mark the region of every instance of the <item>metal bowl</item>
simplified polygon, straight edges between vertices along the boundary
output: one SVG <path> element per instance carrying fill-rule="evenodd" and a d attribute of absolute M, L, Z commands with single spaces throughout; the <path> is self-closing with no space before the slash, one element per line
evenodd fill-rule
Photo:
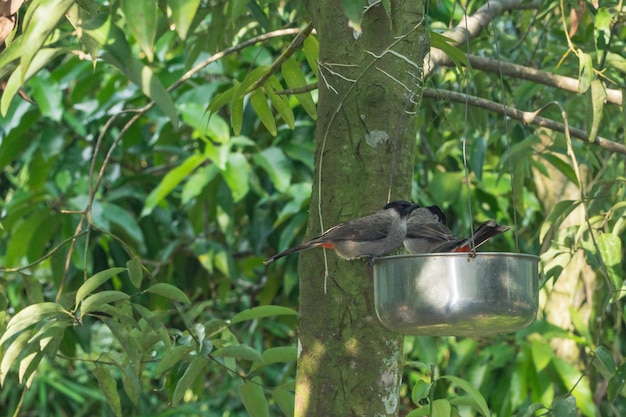
<path fill-rule="evenodd" d="M 464 253 L 426 254 L 393 256 L 378 258 L 374 266 L 374 286 L 375 308 L 379 319 L 384 326 L 391 330 L 406 334 L 440 336 L 482 336 L 513 332 L 527 326 L 534 320 L 538 306 L 538 257 L 531 254 L 479 252 L 474 256 Z"/>

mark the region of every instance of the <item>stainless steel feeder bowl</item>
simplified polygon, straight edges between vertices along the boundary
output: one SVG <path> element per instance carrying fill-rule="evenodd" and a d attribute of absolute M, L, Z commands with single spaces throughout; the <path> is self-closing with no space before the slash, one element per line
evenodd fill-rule
<path fill-rule="evenodd" d="M 466 253 L 454 253 L 403 255 L 378 258 L 374 266 L 374 292 L 376 312 L 381 323 L 389 329 L 403 334 L 442 336 L 482 336 L 513 332 L 527 326 L 534 320 L 538 306 L 538 256 L 510 253 L 479 252 L 473 257 Z"/>

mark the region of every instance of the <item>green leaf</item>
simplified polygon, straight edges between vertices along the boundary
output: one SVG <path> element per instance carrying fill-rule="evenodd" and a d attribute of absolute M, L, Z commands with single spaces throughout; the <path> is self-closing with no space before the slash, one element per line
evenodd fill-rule
<path fill-rule="evenodd" d="M 203 139 L 207 137 L 211 139 L 217 145 L 227 143 L 230 138 L 230 128 L 225 120 L 218 115 L 212 113 L 211 117 L 207 117 L 206 107 L 198 102 L 180 103 L 178 107 L 182 115 L 183 121 L 188 125 L 194 129 L 195 133 Z"/>
<path fill-rule="evenodd" d="M 599 7 L 594 17 L 594 38 L 598 61 L 601 62 L 605 50 L 607 50 L 610 44 L 613 16 L 611 10 L 605 7 Z"/>
<path fill-rule="evenodd" d="M 157 24 L 157 2 L 150 0 L 121 0 L 122 10 L 126 18 L 126 25 L 147 57 L 148 61 L 152 62 L 154 58 L 154 51 L 153 47 Z"/>
<path fill-rule="evenodd" d="M 104 395 L 115 416 L 122 417 L 121 403 L 118 391 L 117 392 L 116 382 L 109 369 L 101 366 L 97 366 L 93 371 L 94 375 L 97 379 L 100 390 Z"/>
<path fill-rule="evenodd" d="M 547 161 L 555 167 L 571 181 L 576 185 L 578 185 L 578 180 L 574 171 L 574 170 L 569 161 L 566 161 L 554 154 L 544 153 L 541 157 Z"/>
<path fill-rule="evenodd" d="M 293 89 L 306 86 L 307 82 L 296 60 L 292 56 L 281 65 L 281 72 L 289 88 Z M 310 93 L 295 94 L 298 100 L 310 117 L 315 120 L 317 117 L 317 109 Z"/>
<path fill-rule="evenodd" d="M 159 378 L 167 371 L 180 362 L 188 357 L 190 353 L 195 349 L 191 346 L 179 345 L 167 351 L 166 352 L 161 359 L 158 364 L 154 374 L 155 378 Z"/>
<path fill-rule="evenodd" d="M 592 122 L 588 140 L 591 144 L 595 142 L 602 118 L 604 105 L 607 95 L 605 88 L 601 80 L 595 78 L 591 83 L 591 99 L 593 116 L 592 114 Z"/>
<path fill-rule="evenodd" d="M 120 368 L 122 376 L 122 383 L 124 390 L 131 401 L 136 407 L 140 398 L 141 390 L 139 376 L 135 368 L 130 363 Z"/>
<path fill-rule="evenodd" d="M 209 360 L 207 357 L 195 357 L 191 362 L 180 379 L 178 381 L 171 399 L 172 406 L 176 407 L 182 399 L 184 394 L 191 386 L 200 374 L 206 371 L 205 368 Z"/>
<path fill-rule="evenodd" d="M 235 89 L 230 102 L 231 106 L 231 126 L 235 135 L 239 135 L 241 132 L 243 121 L 244 95 L 240 94 L 241 89 L 242 91 L 241 84 L 237 80 L 233 80 L 234 87 Z"/>
<path fill-rule="evenodd" d="M 264 361 L 262 355 L 256 350 L 248 346 L 244 345 L 229 345 L 222 348 L 215 350 L 212 354 L 212 356 L 217 357 L 232 357 L 239 360 L 246 360 L 261 363 L 261 365 Z"/>
<path fill-rule="evenodd" d="M 244 310 L 233 317 L 229 323 L 234 324 L 245 321 L 283 315 L 297 315 L 298 313 L 292 309 L 286 307 L 269 305 L 259 306 Z"/>
<path fill-rule="evenodd" d="M 430 409 L 431 409 L 430 405 L 427 405 L 412 411 L 405 416 L 408 417 L 419 417 L 430 416 Z"/>
<path fill-rule="evenodd" d="M 172 349 L 172 342 L 164 321 L 165 315 L 166 317 L 169 311 L 161 310 L 157 310 L 153 311 L 148 309 L 141 304 L 133 303 L 132 308 L 140 314 L 141 318 L 147 322 L 149 327 L 156 333 L 162 342 L 166 350 Z M 140 325 L 142 325 L 140 320 Z"/>
<path fill-rule="evenodd" d="M 202 0 L 188 0 L 184 1 L 176 0 L 167 0 L 167 4 L 171 11 L 170 21 L 174 24 L 174 27 L 180 39 L 185 40 L 201 1 Z"/>
<path fill-rule="evenodd" d="M 318 58 L 319 60 L 319 43 L 316 37 L 310 35 L 303 41 L 303 49 L 307 61 L 309 66 L 314 73 L 316 77 L 319 77 Z"/>
<path fill-rule="evenodd" d="M 159 184 L 148 196 L 141 214 L 142 217 L 146 216 L 151 213 L 154 208 L 168 195 L 172 192 L 177 185 L 187 178 L 189 174 L 199 166 L 206 160 L 203 155 L 195 154 L 185 159 L 185 161 L 181 164 L 167 173 Z"/>
<path fill-rule="evenodd" d="M 537 411 L 547 408 L 541 403 L 533 403 L 528 406 L 523 414 L 519 413 L 520 417 L 533 417 L 535 416 Z M 524 411 L 523 409 L 520 411 Z"/>
<path fill-rule="evenodd" d="M 33 352 L 25 356 L 20 362 L 18 373 L 18 381 L 22 384 L 27 384 L 27 389 L 30 384 L 28 381 L 33 374 L 41 360 L 44 356 L 43 352 L 37 351 L 38 352 Z"/>
<path fill-rule="evenodd" d="M 469 66 L 469 62 L 464 52 L 453 44 L 456 42 L 452 39 L 433 31 L 429 31 L 431 47 L 436 48 L 442 50 L 453 62 L 457 68 L 464 66 Z"/>
<path fill-rule="evenodd" d="M 427 397 L 429 391 L 432 385 L 420 379 L 416 381 L 411 391 L 411 400 L 414 404 L 419 405 L 421 400 Z"/>
<path fill-rule="evenodd" d="M 275 147 L 269 147 L 258 153 L 254 154 L 253 159 L 255 163 L 267 172 L 275 188 L 281 192 L 285 192 L 291 183 L 293 168 L 291 161 L 286 157 L 281 148 Z"/>
<path fill-rule="evenodd" d="M 584 319 L 581 311 L 578 307 L 573 306 L 569 308 L 569 312 L 571 319 L 572 325 L 573 323 L 575 329 L 587 343 L 591 343 L 593 339 L 592 338 L 589 327 L 589 322 Z"/>
<path fill-rule="evenodd" d="M 251 93 L 250 99 L 252 106 L 256 112 L 259 117 L 261 121 L 268 131 L 272 136 L 277 136 L 277 131 L 276 124 L 274 116 L 267 102 L 267 99 L 260 88 Z"/>
<path fill-rule="evenodd" d="M 186 304 L 191 304 L 191 302 L 185 293 L 175 286 L 170 284 L 164 283 L 158 283 L 151 286 L 144 291 L 146 292 L 153 293 L 167 298 L 174 301 L 180 302 Z"/>
<path fill-rule="evenodd" d="M 92 59 L 94 69 L 95 69 L 98 57 L 100 46 L 97 41 L 80 29 L 80 25 L 82 21 L 87 20 L 91 18 L 91 11 L 89 11 L 84 7 L 79 7 L 76 3 L 70 7 L 70 8 L 66 14 L 66 18 L 74 28 L 77 36 L 85 47 L 89 55 Z M 93 13 L 99 13 L 96 9 Z"/>
<path fill-rule="evenodd" d="M 294 129 L 295 123 L 295 119 L 291 105 L 287 97 L 276 94 L 276 91 L 282 90 L 282 86 L 276 76 L 272 75 L 265 84 L 265 89 L 268 97 L 280 116 L 290 129 Z"/>
<path fill-rule="evenodd" d="M 564 200 L 557 203 L 542 224 L 539 239 L 543 243 L 547 233 L 553 229 L 557 229 L 564 220 L 577 208 L 581 201 L 568 200 Z"/>
<path fill-rule="evenodd" d="M 278 347 L 270 348 L 263 352 L 263 363 L 267 364 L 280 363 L 293 362 L 297 360 L 297 348 L 294 346 L 282 346 Z"/>
<path fill-rule="evenodd" d="M 560 399 L 555 399 L 552 403 L 552 413 L 554 416 L 565 417 L 576 417 L 577 415 L 576 398 L 572 396 L 568 396 L 568 397 Z"/>
<path fill-rule="evenodd" d="M 38 229 L 41 225 L 50 215 L 50 210 L 42 210 L 40 211 L 35 211 L 18 224 L 11 232 L 11 238 L 8 240 L 7 245 L 4 262 L 9 266 L 17 265 L 27 253 L 31 241 L 36 238 Z"/>
<path fill-rule="evenodd" d="M 29 341 L 29 343 L 39 343 L 39 349 L 51 359 L 55 357 L 59 346 L 64 337 L 65 331 L 68 327 L 74 324 L 68 316 L 67 319 L 61 320 L 49 320 L 33 335 Z"/>
<path fill-rule="evenodd" d="M 210 164 L 198 168 L 187 180 L 183 187 L 181 198 L 181 203 L 183 206 L 190 202 L 193 199 L 199 196 L 203 190 L 219 173 L 218 167 L 214 164 Z"/>
<path fill-rule="evenodd" d="M 610 379 L 608 383 L 607 391 L 607 395 L 608 399 L 611 403 L 615 401 L 623 392 L 626 385 L 626 362 L 623 362 L 617 369 L 614 375 Z"/>
<path fill-rule="evenodd" d="M 31 326 L 40 322 L 49 316 L 55 316 L 60 313 L 65 313 L 68 317 L 71 317 L 70 313 L 63 308 L 60 304 L 52 302 L 45 302 L 43 303 L 33 304 L 21 310 L 11 318 L 6 329 L 0 338 L 0 346 L 13 336 Z"/>
<path fill-rule="evenodd" d="M 613 359 L 611 352 L 607 348 L 603 346 L 599 346 L 594 352 L 595 356 L 592 362 L 594 366 L 602 376 L 604 379 L 608 380 L 614 376 L 616 372 L 616 365 Z"/>
<path fill-rule="evenodd" d="M 235 86 L 225 91 L 214 96 L 210 102 L 207 109 L 210 115 L 211 115 L 221 108 L 228 104 L 228 103 L 232 102 L 235 92 L 237 91 L 238 83 L 235 79 L 234 81 Z"/>
<path fill-rule="evenodd" d="M 622 254 L 621 241 L 620 237 L 609 233 L 603 233 L 598 236 L 597 241 L 600 252 L 603 262 L 607 269 L 608 276 L 614 291 L 621 289 L 623 282 L 623 277 L 621 265 L 622 261 Z"/>
<path fill-rule="evenodd" d="M 476 402 L 478 406 L 477 410 L 486 417 L 490 417 L 490 412 L 486 402 L 484 398 L 476 388 L 474 387 L 467 381 L 458 377 L 450 375 L 445 375 L 440 377 L 440 379 L 445 379 L 455 384 L 466 392 Z"/>
<path fill-rule="evenodd" d="M 9 110 L 9 106 L 15 95 L 24 84 L 28 80 L 51 61 L 59 55 L 66 52 L 63 48 L 42 48 L 35 55 L 25 73 L 21 73 L 18 67 L 9 78 L 2 93 L 2 97 L 0 100 L 0 113 L 5 116 Z"/>
<path fill-rule="evenodd" d="M 26 73 L 34 57 L 38 52 L 48 37 L 57 26 L 75 0 L 40 0 L 31 2 L 25 16 L 24 23 L 24 33 L 21 48 L 20 71 L 22 76 L 20 81 L 24 82 Z"/>
<path fill-rule="evenodd" d="M 115 204 L 109 203 L 102 203 L 102 217 L 107 222 L 116 226 L 118 233 L 126 237 L 137 245 L 138 252 L 143 252 L 146 250 L 143 232 L 139 224 L 135 214 Z"/>
<path fill-rule="evenodd" d="M 140 288 L 143 278 L 143 272 L 141 259 L 137 258 L 132 258 L 134 259 L 129 260 L 126 265 L 128 270 L 130 280 L 132 284 L 135 288 Z"/>
<path fill-rule="evenodd" d="M 626 74 L 626 58 L 623 54 L 608 52 L 606 60 L 606 67 L 612 67 Z"/>
<path fill-rule="evenodd" d="M 82 302 L 80 308 L 80 316 L 81 320 L 85 315 L 94 311 L 99 311 L 99 308 L 105 305 L 116 302 L 130 299 L 130 296 L 128 294 L 118 291 L 112 291 L 102 291 L 96 294 L 86 297 Z"/>
<path fill-rule="evenodd" d="M 263 387 L 261 384 L 261 378 L 256 377 L 249 381 L 238 386 L 238 392 L 247 411 L 250 417 L 269 417 L 269 406 L 263 391 Z"/>
<path fill-rule="evenodd" d="M 230 18 L 234 21 L 246 12 L 248 0 L 234 0 L 230 2 L 231 8 Z"/>
<path fill-rule="evenodd" d="M 244 96 L 252 92 L 252 88 L 258 81 L 269 73 L 272 67 L 268 65 L 263 65 L 256 68 L 246 75 L 244 79 L 238 86 L 235 96 L 245 97 Z"/>
<path fill-rule="evenodd" d="M 581 379 L 582 371 L 574 364 L 565 362 L 564 360 L 555 357 L 553 361 L 553 368 L 566 389 L 571 389 L 573 397 L 569 397 L 565 399 L 557 400 L 553 403 L 553 409 L 557 402 L 563 402 L 559 404 L 563 413 L 553 415 L 565 416 L 570 415 L 567 411 L 570 406 L 575 410 L 574 415 L 576 415 L 576 400 L 580 401 L 579 406 L 583 414 L 590 415 L 594 411 L 592 395 L 588 383 L 581 383 Z"/>
<path fill-rule="evenodd" d="M 547 342 L 540 340 L 533 339 L 531 342 L 531 350 L 533 361 L 535 366 L 536 372 L 540 372 L 546 368 L 554 357 L 554 353 L 551 346 Z"/>
<path fill-rule="evenodd" d="M 171 97 L 159 80 L 155 77 L 150 68 L 144 65 L 133 56 L 125 35 L 124 31 L 114 24 L 106 14 L 101 14 L 80 27 L 101 45 L 107 53 L 102 54 L 102 59 L 117 68 L 132 82 L 141 88 L 144 94 L 151 98 L 169 118 L 174 128 L 178 127 L 178 113 Z"/>
<path fill-rule="evenodd" d="M 591 84 L 595 77 L 593 67 L 592 57 L 588 54 L 579 49 L 578 51 L 579 61 L 578 92 L 582 94 L 586 92 L 590 88 Z"/>
<path fill-rule="evenodd" d="M 0 77 L 4 78 L 12 71 L 16 68 L 17 64 L 13 64 L 13 62 L 21 57 L 22 51 L 22 46 L 23 36 L 19 36 L 13 40 L 0 54 Z"/>
<path fill-rule="evenodd" d="M 113 277 L 127 270 L 127 268 L 117 267 L 107 269 L 99 272 L 94 275 L 86 280 L 78 289 L 76 293 L 75 300 L 75 304 L 78 305 L 85 297 L 93 292 L 97 288 Z"/>
<path fill-rule="evenodd" d="M 225 170 L 221 173 L 232 192 L 232 195 L 234 202 L 238 202 L 248 194 L 250 183 L 250 175 L 251 169 L 245 156 L 239 153 L 231 153 L 229 156 L 228 162 Z"/>
<path fill-rule="evenodd" d="M 39 73 L 31 79 L 29 85 L 32 96 L 43 116 L 48 117 L 56 122 L 60 122 L 63 115 L 63 106 L 62 102 L 63 96 L 63 92 L 59 84 L 50 74 L 47 70 L 39 71 Z"/>
<path fill-rule="evenodd" d="M 20 355 L 26 355 L 38 350 L 38 345 L 28 343 L 30 336 L 30 332 L 23 332 L 22 334 L 18 335 L 12 343 L 3 349 L 2 356 L 0 363 L 0 385 L 4 385 L 4 382 L 9 371 L 18 359 Z"/>
<path fill-rule="evenodd" d="M 21 276 L 24 282 L 24 286 L 33 304 L 40 303 L 44 303 L 44 298 L 41 284 L 38 279 L 33 276 L 32 275 L 20 272 L 20 276 Z"/>
<path fill-rule="evenodd" d="M 431 412 L 430 417 L 451 417 L 451 406 L 449 401 L 445 399 L 437 399 L 432 402 L 431 407 Z"/>
<path fill-rule="evenodd" d="M 257 361 L 252 365 L 251 372 L 253 372 L 262 367 L 276 363 L 280 363 L 295 362 L 297 359 L 297 348 L 294 346 L 286 346 L 282 347 L 278 347 L 266 349 L 263 353 L 261 362 Z"/>
<path fill-rule="evenodd" d="M 295 400 L 295 396 L 293 392 L 282 389 L 275 389 L 271 391 L 273 399 L 279 407 L 284 416 L 289 417 L 294 417 Z"/>
<path fill-rule="evenodd" d="M 115 337 L 128 357 L 123 359 L 126 360 L 130 363 L 139 364 L 142 359 L 141 341 L 138 337 L 137 333 L 129 331 L 127 327 L 138 327 L 138 325 L 135 321 L 119 308 L 114 308 L 106 303 L 104 310 L 107 310 L 108 316 L 103 315 L 98 318 L 105 323 L 111 332 Z M 128 322 L 128 324 L 122 324 L 122 322 Z"/>
<path fill-rule="evenodd" d="M 450 398 L 449 401 L 451 405 L 455 408 L 458 408 L 458 406 L 470 407 L 474 409 L 478 409 L 480 407 L 479 406 L 473 398 L 469 396 L 463 395 L 464 396 L 459 396 Z"/>
<path fill-rule="evenodd" d="M 228 124 L 223 118 L 218 115 L 213 115 L 208 122 L 206 129 L 207 134 L 210 139 L 218 144 L 224 144 L 228 143 L 231 138 L 230 132 L 230 128 Z M 218 161 L 214 161 L 215 163 L 220 162 Z"/>

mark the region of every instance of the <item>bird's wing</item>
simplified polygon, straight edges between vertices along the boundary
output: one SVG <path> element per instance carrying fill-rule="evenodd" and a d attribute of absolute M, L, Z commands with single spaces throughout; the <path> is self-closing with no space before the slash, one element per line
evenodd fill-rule
<path fill-rule="evenodd" d="M 495 220 L 489 220 L 485 222 L 475 231 L 473 236 L 464 240 L 460 242 L 459 247 L 470 246 L 473 240 L 474 249 L 481 245 L 496 235 L 505 232 L 511 228 L 507 226 L 498 225 Z"/>
<path fill-rule="evenodd" d="M 407 233 L 407 239 L 427 239 L 444 242 L 454 241 L 458 239 L 452 233 L 446 226 L 440 223 L 425 223 L 427 224 L 413 225 L 409 225 Z"/>
<path fill-rule="evenodd" d="M 392 219 L 386 216 L 382 216 L 377 213 L 371 215 L 346 222 L 333 227 L 314 240 L 325 241 L 347 240 L 362 241 L 367 241 L 383 239 L 387 236 L 392 223 Z"/>

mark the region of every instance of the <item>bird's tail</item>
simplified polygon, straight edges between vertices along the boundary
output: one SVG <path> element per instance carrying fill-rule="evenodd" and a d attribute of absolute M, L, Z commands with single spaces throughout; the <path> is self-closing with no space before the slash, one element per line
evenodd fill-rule
<path fill-rule="evenodd" d="M 496 235 L 505 232 L 511 228 L 507 226 L 498 225 L 495 220 L 488 220 L 481 225 L 476 231 L 471 238 L 463 240 L 454 250 L 454 252 L 468 252 L 475 249 Z"/>
<path fill-rule="evenodd" d="M 264 261 L 264 265 L 268 265 L 276 260 L 288 255 L 319 245 L 313 245 L 309 242 L 295 246 L 272 256 Z"/>

